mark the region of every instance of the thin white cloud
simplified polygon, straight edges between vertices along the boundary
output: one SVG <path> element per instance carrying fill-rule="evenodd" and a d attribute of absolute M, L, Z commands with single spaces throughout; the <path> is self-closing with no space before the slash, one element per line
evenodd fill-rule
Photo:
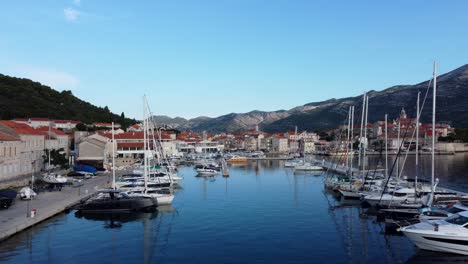
<path fill-rule="evenodd" d="M 81 12 L 75 9 L 69 7 L 64 9 L 64 15 L 66 20 L 70 22 L 74 22 L 78 19 L 81 14 Z"/>
<path fill-rule="evenodd" d="M 79 79 L 73 75 L 69 73 L 52 69 L 26 65 L 16 65 L 6 70 L 6 74 L 11 76 L 23 78 L 27 78 L 45 85 L 49 86 L 54 89 L 61 91 L 62 90 L 72 90 L 76 89 L 79 83 Z"/>
<path fill-rule="evenodd" d="M 81 4 L 81 0 L 73 0 L 73 3 L 78 6 Z"/>

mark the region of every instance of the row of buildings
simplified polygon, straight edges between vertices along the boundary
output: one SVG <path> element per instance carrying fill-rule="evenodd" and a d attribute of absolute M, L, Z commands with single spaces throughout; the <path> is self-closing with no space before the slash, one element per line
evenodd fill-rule
<path fill-rule="evenodd" d="M 153 149 L 159 146 L 159 152 L 163 152 L 168 156 L 174 156 L 179 157 L 187 153 L 209 153 L 233 151 L 239 150 L 250 151 L 262 151 L 272 153 L 311 153 L 316 150 L 316 145 L 321 145 L 318 135 L 314 133 L 304 132 L 299 133 L 293 132 L 270 134 L 255 129 L 244 132 L 214 134 L 206 133 L 198 133 L 191 131 L 181 131 L 166 129 L 148 135 L 148 146 Z M 125 132 L 121 129 L 115 129 L 114 132 L 115 143 L 112 142 L 112 131 L 84 132 L 80 131 L 75 133 L 76 154 L 78 162 L 98 166 L 104 166 L 111 157 L 114 152 L 116 155 L 116 165 L 121 165 L 132 164 L 142 158 L 144 153 L 144 137 L 141 125 L 137 125 L 130 126 Z M 160 141 L 160 145 L 155 143 Z"/>
<path fill-rule="evenodd" d="M 132 164 L 141 159 L 144 153 L 144 137 L 141 124 L 135 124 L 124 131 L 118 124 L 114 125 L 115 142 L 112 142 L 111 123 L 96 123 L 92 125 L 104 129 L 94 132 L 76 131 L 76 127 L 81 121 L 65 120 L 55 120 L 43 118 L 30 118 L 0 121 L 0 180 L 7 179 L 38 172 L 45 167 L 43 162 L 48 150 L 62 150 L 66 157 L 70 155 L 79 163 L 94 165 L 99 167 L 108 165 L 113 152 L 116 156 L 116 162 L 118 166 Z M 153 149 L 157 147 L 168 156 L 181 156 L 185 153 L 202 153 L 225 152 L 240 150 L 253 152 L 260 151 L 277 154 L 304 153 L 323 153 L 343 146 L 343 144 L 328 137 L 329 142 L 321 139 L 318 134 L 305 131 L 300 132 L 270 133 L 262 132 L 258 128 L 242 132 L 214 134 L 166 129 L 148 135 L 148 146 Z M 419 138 L 422 146 L 430 144 L 433 133 L 437 138 L 446 136 L 455 131 L 447 124 L 438 124 L 434 133 L 430 124 L 416 124 L 415 118 L 408 118 L 403 108 L 399 117 L 389 122 L 380 121 L 367 125 L 367 135 L 369 139 L 368 148 L 381 148 L 385 135 L 385 127 L 388 128 L 388 144 L 390 149 L 396 149 L 401 145 L 406 146 L 411 139 L 411 134 L 416 125 L 419 125 Z M 356 125 L 353 130 L 353 142 L 359 138 L 360 125 Z M 328 131 L 328 135 L 336 135 L 347 128 L 343 127 Z M 70 145 L 74 138 L 74 144 Z"/>
<path fill-rule="evenodd" d="M 41 125 L 32 126 L 23 120 L 0 120 L 0 181 L 12 179 L 19 176 L 28 175 L 39 172 L 45 168 L 44 163 L 44 157 L 50 151 L 55 150 L 59 151 L 67 157 L 70 155 L 70 142 L 73 137 L 73 134 L 66 134 L 63 130 L 56 127 L 69 122 L 58 122 L 53 127 L 51 122 L 40 121 Z"/>

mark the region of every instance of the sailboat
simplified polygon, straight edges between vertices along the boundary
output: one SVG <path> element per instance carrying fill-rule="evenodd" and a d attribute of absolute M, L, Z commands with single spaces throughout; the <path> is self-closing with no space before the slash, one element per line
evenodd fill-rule
<path fill-rule="evenodd" d="M 417 246 L 422 249 L 434 251 L 454 253 L 468 255 L 468 211 L 464 211 L 453 215 L 444 220 L 432 222 L 423 222 L 398 229 Z M 435 176 L 435 139 L 436 97 L 437 78 L 436 71 L 436 65 L 434 62 L 433 82 L 432 137 L 431 168 L 431 174 L 432 192 L 428 200 L 428 206 L 432 205 L 434 199 L 435 185 L 434 187 Z"/>
<path fill-rule="evenodd" d="M 152 181 L 148 181 L 149 177 L 149 168 L 148 164 L 150 159 L 148 153 L 150 150 L 148 136 L 149 127 L 147 115 L 147 110 L 148 106 L 147 103 L 146 96 L 144 96 L 143 101 L 144 106 L 143 113 L 143 123 L 144 145 L 143 149 L 144 153 L 143 168 L 143 186 L 137 186 L 132 188 L 128 188 L 126 191 L 127 194 L 133 197 L 143 197 L 150 198 L 156 201 L 157 206 L 171 204 L 174 198 L 174 196 L 171 192 L 167 193 L 162 192 L 160 188 L 154 187 L 153 188 L 149 187 L 149 183 L 157 185 L 162 181 L 157 182 L 157 179 L 153 179 Z M 172 185 L 172 181 L 169 174 L 169 183 L 165 179 L 164 184 Z M 154 135 L 154 130 L 152 134 Z"/>
<path fill-rule="evenodd" d="M 155 206 L 156 204 L 152 198 L 138 196 L 132 197 L 116 188 L 115 179 L 115 148 L 114 127 L 114 123 L 112 123 L 112 144 L 113 148 L 112 163 L 112 188 L 110 189 L 98 191 L 95 195 L 86 200 L 80 202 L 76 209 L 81 212 L 95 213 L 98 212 L 109 212 L 132 211 L 141 211 Z"/>
<path fill-rule="evenodd" d="M 51 184 L 62 184 L 66 183 L 68 179 L 65 177 L 57 173 L 52 173 L 50 172 L 51 164 L 51 157 L 50 155 L 51 151 L 52 150 L 48 149 L 48 164 L 47 169 L 48 171 L 42 175 L 41 180 L 44 182 Z M 49 125 L 49 129 L 48 138 L 50 139 L 51 134 L 50 127 L 50 122 Z"/>

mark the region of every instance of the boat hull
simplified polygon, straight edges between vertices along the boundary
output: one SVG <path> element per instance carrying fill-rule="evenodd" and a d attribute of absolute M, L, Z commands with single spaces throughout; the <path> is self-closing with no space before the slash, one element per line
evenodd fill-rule
<path fill-rule="evenodd" d="M 441 235 L 429 234 L 413 232 L 413 231 L 409 229 L 405 229 L 401 231 L 418 247 L 424 250 L 451 253 L 466 255 L 468 255 L 468 237 L 461 237 L 454 239 L 453 237 Z"/>
<path fill-rule="evenodd" d="M 155 206 L 153 199 L 147 198 L 136 199 L 135 197 L 130 199 L 106 200 L 92 200 L 86 203 L 80 205 L 77 209 L 78 211 L 87 212 L 110 212 L 131 211 L 141 211 L 151 207 Z"/>

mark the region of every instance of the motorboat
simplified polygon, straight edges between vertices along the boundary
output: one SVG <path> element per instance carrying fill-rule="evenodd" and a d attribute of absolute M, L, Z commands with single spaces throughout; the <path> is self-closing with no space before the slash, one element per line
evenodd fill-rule
<path fill-rule="evenodd" d="M 217 170 L 208 168 L 206 167 L 199 169 L 196 170 L 198 175 L 201 176 L 214 176 L 218 174 L 219 172 Z"/>
<path fill-rule="evenodd" d="M 442 220 L 453 215 L 454 214 L 465 211 L 468 211 L 468 206 L 464 205 L 463 203 L 457 202 L 457 203 L 447 206 L 443 208 L 432 207 L 430 208 L 428 207 L 420 209 L 420 213 L 419 218 L 422 222 L 423 221 Z"/>
<path fill-rule="evenodd" d="M 468 255 L 468 211 L 464 211 L 455 214 L 443 220 L 432 221 L 430 222 L 426 221 L 397 229 L 400 231 L 418 247 L 424 250 L 452 253 L 466 255 Z"/>
<path fill-rule="evenodd" d="M 414 201 L 421 201 L 421 198 L 415 196 L 415 188 L 400 188 L 391 193 L 378 194 L 368 195 L 364 197 L 364 200 L 372 206 L 378 206 L 376 205 L 384 206 L 397 205 L 409 200 Z"/>
<path fill-rule="evenodd" d="M 29 188 L 31 187 L 26 186 L 21 189 L 19 193 L 20 195 L 20 199 L 23 200 L 31 200 L 38 195 L 37 194 L 33 189 Z"/>
<path fill-rule="evenodd" d="M 46 173 L 44 174 L 43 174 L 41 179 L 45 182 L 51 184 L 63 184 L 67 182 L 67 178 L 62 176 L 62 175 L 55 173 Z"/>
<path fill-rule="evenodd" d="M 95 196 L 83 201 L 78 205 L 76 209 L 83 212 L 107 212 L 130 211 L 143 211 L 151 207 L 157 206 L 153 199 L 146 197 L 136 196 L 130 196 L 123 192 L 116 190 L 103 190 L 98 192 Z"/>

